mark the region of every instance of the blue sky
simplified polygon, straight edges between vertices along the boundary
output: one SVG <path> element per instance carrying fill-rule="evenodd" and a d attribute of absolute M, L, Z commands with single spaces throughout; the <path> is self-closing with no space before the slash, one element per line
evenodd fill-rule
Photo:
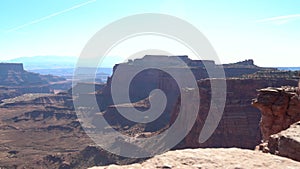
<path fill-rule="evenodd" d="M 49 56 L 53 55 L 62 56 L 79 56 L 82 49 L 89 39 L 99 30 L 106 25 L 114 21 L 123 17 L 141 13 L 163 13 L 179 17 L 189 22 L 198 28 L 209 40 L 215 49 L 222 63 L 234 62 L 246 59 L 254 59 L 255 63 L 260 66 L 300 66 L 299 62 L 300 50 L 300 1 L 294 0 L 266 0 L 262 1 L 258 0 L 233 0 L 229 1 L 219 0 L 190 0 L 186 1 L 182 0 L 153 0 L 149 1 L 133 0 L 49 0 L 28 0 L 24 1 L 20 0 L 1 0 L 0 5 L 0 60 L 5 60 L 25 56 Z"/>

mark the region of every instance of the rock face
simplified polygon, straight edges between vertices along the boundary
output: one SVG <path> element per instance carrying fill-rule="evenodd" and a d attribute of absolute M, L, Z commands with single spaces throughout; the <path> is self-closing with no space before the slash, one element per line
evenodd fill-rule
<path fill-rule="evenodd" d="M 261 138 L 261 134 L 259 126 L 260 118 L 261 120 L 260 112 L 251 106 L 252 98 L 256 96 L 256 89 L 265 86 L 274 86 L 287 84 L 294 85 L 298 82 L 291 80 L 274 79 L 272 80 L 252 79 L 227 79 L 227 95 L 224 112 L 221 120 L 218 126 L 210 138 L 205 142 L 201 144 L 199 143 L 198 139 L 208 113 L 210 106 L 210 95 L 211 91 L 210 86 L 210 79 L 198 81 L 199 90 L 201 99 L 200 103 L 201 103 L 197 119 L 191 131 L 181 143 L 176 148 L 184 148 L 191 147 L 195 148 L 200 147 L 235 147 L 253 149 L 260 143 Z M 171 124 L 175 121 L 179 111 L 180 105 L 179 102 L 172 113 Z M 193 106 L 192 102 L 187 106 Z"/>
<path fill-rule="evenodd" d="M 179 92 L 180 90 L 175 80 L 168 74 L 163 71 L 155 69 L 147 69 L 137 74 L 131 82 L 129 92 L 131 103 L 123 103 L 119 104 L 113 103 L 111 95 L 111 86 L 115 73 L 119 68 L 123 73 L 136 72 L 141 68 L 157 64 L 169 70 L 180 72 L 185 69 L 191 69 L 198 81 L 198 86 L 200 91 L 201 105 L 196 124 L 186 138 L 179 144 L 177 148 L 196 147 L 237 147 L 254 149 L 256 145 L 260 143 L 261 137 L 259 126 L 259 122 L 261 117 L 259 111 L 251 106 L 251 99 L 256 97 L 256 89 L 271 86 L 292 85 L 296 85 L 297 81 L 293 80 L 272 78 L 268 79 L 255 78 L 251 79 L 238 78 L 248 74 L 260 71 L 270 72 L 275 69 L 261 68 L 253 64 L 253 60 L 248 60 L 232 64 L 222 65 L 227 76 L 227 98 L 225 110 L 221 121 L 218 127 L 209 140 L 202 144 L 198 144 L 198 138 L 210 107 L 211 88 L 210 84 L 210 80 L 206 79 L 208 75 L 205 69 L 205 66 L 218 69 L 221 65 L 216 65 L 213 61 L 201 60 L 192 60 L 185 56 L 156 56 L 148 55 L 141 59 L 137 59 L 124 63 L 115 66 L 113 77 L 109 78 L 106 86 L 101 90 L 97 91 L 97 98 L 100 109 L 108 123 L 118 130 L 127 130 L 127 133 L 135 133 L 129 129 L 138 127 L 141 132 L 157 132 L 167 127 L 174 122 L 178 114 L 180 107 Z M 161 89 L 166 95 L 168 101 L 164 113 L 156 120 L 147 124 L 142 124 L 136 123 L 125 118 L 117 111 L 116 107 L 127 109 L 133 108 L 147 110 L 150 106 L 138 104 L 134 104 L 130 107 L 132 103 L 140 103 L 149 97 L 150 93 L 154 89 Z M 182 60 L 185 64 L 174 64 L 176 59 Z M 83 100 L 88 100 L 85 96 Z M 126 77 L 125 75 L 119 78 Z"/>
<path fill-rule="evenodd" d="M 177 64 L 179 63 L 175 61 L 178 59 L 183 61 L 184 67 L 188 68 L 192 70 L 197 80 L 200 79 L 207 78 L 209 77 L 206 71 L 206 68 L 217 69 L 215 68 L 220 68 L 224 69 L 227 78 L 234 77 L 241 77 L 244 75 L 252 74 L 261 71 L 274 71 L 278 69 L 274 68 L 266 68 L 260 67 L 255 65 L 253 60 L 247 60 L 235 63 L 219 65 L 217 64 L 212 60 L 195 60 L 189 59 L 187 55 L 177 56 L 152 55 L 147 55 L 142 58 L 133 60 L 131 60 L 126 63 L 117 64 L 114 68 L 114 72 L 120 66 L 124 67 L 128 67 L 124 69 L 132 69 L 132 68 L 141 66 L 158 65 L 162 67 L 182 68 L 183 64 Z"/>
<path fill-rule="evenodd" d="M 1 91 L 0 96 L 0 100 L 4 99 L 21 95 L 27 93 L 49 93 L 54 89 L 59 88 L 59 85 L 54 85 L 59 83 L 61 86 L 63 81 L 66 79 L 58 77 L 49 75 L 40 75 L 36 73 L 34 73 L 28 72 L 23 69 L 23 64 L 19 63 L 0 63 L 0 89 Z"/>
<path fill-rule="evenodd" d="M 259 90 L 259 94 L 252 104 L 260 110 L 262 114 L 262 118 L 260 124 L 260 126 L 263 138 L 263 143 L 259 145 L 259 149 L 265 152 L 268 152 L 300 161 L 300 126 L 300 105 L 299 88 L 291 87 L 282 87 L 280 88 L 267 88 Z"/>
<path fill-rule="evenodd" d="M 259 72 L 274 71 L 277 69 L 273 68 L 265 68 L 259 67 L 255 65 L 253 60 L 249 59 L 251 60 L 247 60 L 235 63 L 230 64 L 226 64 L 222 65 L 223 67 L 227 78 L 232 77 L 242 77 L 244 76 L 253 74 Z"/>
<path fill-rule="evenodd" d="M 255 168 L 271 168 L 269 169 L 278 168 L 300 168 L 300 163 L 289 159 L 259 152 L 255 151 L 238 149 L 234 148 L 222 149 L 224 148 L 217 149 L 209 148 L 207 149 L 191 149 L 172 151 L 156 156 L 144 162 L 128 165 L 121 166 L 117 165 L 112 165 L 100 167 L 93 167 L 90 169 L 105 169 L 128 168 L 136 169 L 141 168 L 160 168 L 173 169 L 186 168 L 197 169 L 201 168 L 205 169 L 218 168 L 238 169 Z"/>
<path fill-rule="evenodd" d="M 62 80 L 62 79 L 58 77 L 48 76 L 42 76 L 38 74 L 25 71 L 22 64 L 10 63 L 0 63 L 0 70 L 1 68 L 0 77 L 0 86 L 16 87 L 19 86 L 28 86 L 45 85 L 49 82 L 57 81 Z"/>
<path fill-rule="evenodd" d="M 287 129 L 276 134 L 270 136 L 269 139 L 268 144 L 268 148 L 270 153 L 286 157 L 299 161 L 300 161 L 300 122 L 297 122 L 292 125 Z"/>
<path fill-rule="evenodd" d="M 4 73 L 8 73 L 9 71 L 22 72 L 24 71 L 23 64 L 19 63 L 0 63 L 0 72 Z"/>
<path fill-rule="evenodd" d="M 260 125 L 262 132 L 263 140 L 266 141 L 268 140 L 270 136 L 288 128 L 292 124 L 300 120 L 300 98 L 297 92 L 298 89 L 294 87 L 283 87 L 281 88 L 267 88 L 258 90 L 259 94 L 255 100 L 253 100 L 253 106 L 258 108 L 262 112 L 262 117 Z M 297 85 L 292 85 L 295 86 Z"/>
<path fill-rule="evenodd" d="M 120 119 L 116 121 L 123 121 L 126 125 L 131 122 L 120 116 L 110 114 L 119 114 L 116 110 L 112 109 L 112 105 L 121 103 L 114 103 L 112 100 L 111 91 L 112 81 L 118 72 L 119 73 L 118 78 L 126 78 L 127 74 L 139 72 L 133 79 L 130 84 L 129 93 L 131 103 L 137 102 L 146 98 L 149 97 L 150 92 L 155 89 L 161 89 L 166 95 L 168 101 L 165 112 L 161 115 L 161 121 L 155 121 L 155 125 L 151 128 L 148 124 L 149 131 L 155 131 L 167 125 L 170 119 L 170 113 L 173 109 L 178 98 L 180 89 L 178 87 L 176 80 L 169 74 L 161 70 L 155 69 L 146 69 L 140 72 L 140 69 L 155 65 L 156 66 L 172 72 L 176 72 L 178 76 L 185 77 L 179 73 L 185 70 L 191 70 L 194 75 L 196 80 L 204 79 L 209 77 L 207 72 L 206 67 L 216 70 L 216 69 L 223 68 L 227 77 L 238 77 L 260 71 L 271 71 L 272 69 L 259 67 L 253 64 L 253 60 L 248 60 L 232 64 L 220 65 L 216 65 L 214 61 L 208 60 L 192 60 L 187 57 L 189 56 L 165 56 L 147 55 L 140 59 L 131 60 L 126 63 L 118 64 L 114 66 L 112 77 L 108 78 L 106 87 L 101 90 L 97 91 L 97 96 L 98 102 L 101 111 L 106 112 L 107 116 L 115 116 Z M 109 110 L 105 109 L 109 108 Z"/>

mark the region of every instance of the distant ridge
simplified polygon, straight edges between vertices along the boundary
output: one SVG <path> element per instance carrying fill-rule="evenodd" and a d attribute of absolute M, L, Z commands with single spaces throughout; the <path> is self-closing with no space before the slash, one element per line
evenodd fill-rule
<path fill-rule="evenodd" d="M 23 63 L 25 71 L 26 70 L 32 70 L 51 69 L 58 69 L 73 68 L 77 65 L 78 57 L 74 56 L 32 56 L 30 57 L 22 57 L 9 60 L 1 61 L 0 62 L 15 63 Z M 120 57 L 115 56 L 113 57 L 105 58 L 105 59 L 101 65 L 101 68 L 112 68 L 116 63 L 120 63 L 124 60 Z"/>
<path fill-rule="evenodd" d="M 77 59 L 77 57 L 69 56 L 33 56 L 31 57 L 22 57 L 9 60 L 8 60 L 4 62 L 15 63 L 23 63 L 25 71 L 26 70 L 45 69 L 49 69 L 66 68 L 73 68 L 76 63 Z"/>

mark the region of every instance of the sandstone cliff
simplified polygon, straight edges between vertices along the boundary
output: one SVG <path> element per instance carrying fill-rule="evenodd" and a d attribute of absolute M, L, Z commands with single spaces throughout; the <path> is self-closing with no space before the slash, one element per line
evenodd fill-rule
<path fill-rule="evenodd" d="M 197 82 L 200 90 L 201 103 L 200 108 L 196 122 L 190 132 L 182 142 L 176 148 L 197 147 L 236 147 L 254 149 L 260 142 L 261 138 L 261 134 L 259 126 L 259 122 L 261 118 L 260 112 L 251 106 L 251 98 L 256 97 L 256 89 L 265 86 L 274 86 L 287 84 L 294 85 L 298 82 L 294 80 L 289 80 L 275 79 L 271 80 L 255 79 L 227 79 L 227 93 L 225 107 L 220 123 L 210 138 L 205 142 L 201 144 L 198 141 L 199 136 L 202 129 L 210 107 L 210 96 L 211 98 L 210 80 L 201 80 Z M 171 124 L 176 119 L 180 105 L 178 103 L 177 106 L 172 113 Z M 192 102 L 188 107 L 193 105 Z"/>
<path fill-rule="evenodd" d="M 127 77 L 125 73 L 134 72 L 138 71 L 141 67 L 156 64 L 173 71 L 180 72 L 185 69 L 191 69 L 195 75 L 195 79 L 198 80 L 198 86 L 200 91 L 201 103 L 200 109 L 197 120 L 192 130 L 189 134 L 176 148 L 197 147 L 237 147 L 254 149 L 256 145 L 260 143 L 261 135 L 259 127 L 259 123 L 261 116 L 259 111 L 251 106 L 251 99 L 256 97 L 256 89 L 263 88 L 270 86 L 296 85 L 298 81 L 288 78 L 275 78 L 271 77 L 267 79 L 261 78 L 239 78 L 239 77 L 260 71 L 265 73 L 264 75 L 268 77 L 275 69 L 263 68 L 256 66 L 252 60 L 248 60 L 232 64 L 223 65 L 225 73 L 228 78 L 226 79 L 227 87 L 227 94 L 225 110 L 218 127 L 209 140 L 201 144 L 198 143 L 198 138 L 210 107 L 211 88 L 210 79 L 207 79 L 208 75 L 205 69 L 206 64 L 216 69 L 221 65 L 217 65 L 212 61 L 191 60 L 186 56 L 148 56 L 125 63 L 119 64 L 114 67 L 114 73 L 118 69 L 125 74 L 119 78 Z M 166 128 L 173 123 L 177 116 L 180 108 L 180 90 L 176 82 L 170 75 L 163 71 L 155 69 L 147 69 L 137 74 L 131 82 L 129 90 L 130 101 L 134 103 L 130 108 L 131 103 L 125 103 L 117 104 L 113 103 L 111 93 L 111 86 L 115 73 L 108 80 L 107 85 L 97 92 L 97 98 L 100 109 L 109 124 L 113 126 L 116 130 L 123 131 L 127 133 L 136 134 L 136 129 L 141 132 L 158 132 Z M 136 104 L 147 100 L 152 89 L 161 89 L 166 95 L 168 102 L 165 110 L 159 118 L 152 122 L 145 124 L 141 124 L 133 122 L 125 118 L 117 111 L 116 107 L 121 107 L 125 109 L 133 108 L 147 110 L 151 106 Z M 176 58 L 184 61 L 187 65 L 174 65 Z M 88 95 L 81 95 L 82 100 L 88 100 Z"/>
<path fill-rule="evenodd" d="M 279 132 L 288 128 L 292 124 L 300 120 L 300 98 L 296 91 L 298 89 L 294 87 L 283 87 L 281 88 L 267 88 L 258 90 L 259 94 L 255 100 L 253 100 L 253 106 L 258 108 L 262 114 L 262 118 L 260 124 L 262 132 L 263 140 L 266 141 L 268 140 L 270 135 L 275 134 Z M 297 85 L 292 85 L 295 86 Z"/>
<path fill-rule="evenodd" d="M 261 142 L 261 132 L 259 126 L 259 124 L 261 117 L 260 111 L 251 106 L 252 97 L 253 98 L 257 96 L 256 89 L 269 86 L 294 85 L 298 82 L 294 80 L 276 79 L 271 80 L 255 79 L 227 79 L 227 94 L 226 98 L 225 109 L 220 122 L 217 128 L 209 139 L 200 145 L 198 139 L 208 113 L 210 106 L 211 91 L 210 80 L 206 79 L 207 80 L 199 80 L 198 83 L 200 95 L 200 108 L 196 122 L 190 132 L 180 144 L 175 147 L 178 148 L 184 148 L 191 147 L 195 148 L 200 147 L 236 147 L 252 149 Z M 141 124 L 133 122 L 120 115 L 116 108 L 129 109 L 135 108 L 141 110 L 147 110 L 150 106 L 147 98 L 131 104 L 127 103 L 116 105 L 112 105 L 107 107 L 103 113 L 104 116 L 110 125 L 116 129 L 132 136 L 138 136 L 149 135 L 149 131 L 151 133 L 159 132 L 169 126 L 176 120 L 180 107 L 180 99 L 176 99 L 172 98 L 170 104 L 174 106 L 169 106 L 169 110 L 165 111 L 156 121 L 145 124 Z M 187 110 L 192 109 L 194 104 L 191 100 L 187 106 Z M 163 79 L 165 84 L 173 82 L 166 79 Z M 167 92 L 172 92 L 173 88 L 169 86 Z M 88 97 L 84 97 L 84 100 L 88 100 Z M 186 126 L 186 124 L 182 124 L 182 126 Z"/>
<path fill-rule="evenodd" d="M 66 87 L 70 87 L 70 84 L 65 81 L 66 79 L 60 77 L 49 75 L 41 75 L 39 74 L 26 71 L 23 68 L 23 64 L 19 63 L 0 63 L 0 101 L 3 99 L 10 98 L 21 95 L 27 93 L 48 93 L 53 92 L 54 89 L 60 89 Z"/>
<path fill-rule="evenodd" d="M 262 112 L 262 117 L 260 122 L 260 126 L 263 138 L 263 142 L 258 148 L 265 152 L 268 152 L 282 156 L 288 157 L 292 159 L 300 161 L 300 130 L 299 126 L 300 116 L 300 103 L 299 88 L 293 87 L 282 87 L 280 88 L 267 88 L 258 90 L 259 94 L 256 99 L 253 100 L 253 106 L 258 108 Z"/>
<path fill-rule="evenodd" d="M 268 141 L 268 145 L 267 148 L 270 153 L 286 157 L 293 159 L 297 161 L 300 161 L 300 122 L 299 122 L 292 124 L 289 128 L 278 133 L 270 136 Z"/>

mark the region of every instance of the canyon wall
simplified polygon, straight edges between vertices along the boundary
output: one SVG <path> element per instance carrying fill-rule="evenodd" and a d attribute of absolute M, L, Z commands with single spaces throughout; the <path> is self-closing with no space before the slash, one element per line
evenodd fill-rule
<path fill-rule="evenodd" d="M 176 148 L 184 148 L 191 147 L 195 148 L 200 147 L 236 147 L 254 149 L 261 141 L 261 132 L 259 126 L 259 124 L 261 117 L 260 111 L 251 106 L 252 98 L 256 97 L 258 88 L 262 88 L 270 86 L 293 85 L 297 85 L 297 81 L 293 80 L 275 79 L 266 80 L 262 79 L 227 79 L 227 93 L 224 113 L 223 113 L 222 118 L 217 128 L 209 139 L 205 142 L 201 144 L 198 141 L 199 136 L 210 108 L 211 92 L 210 79 L 198 80 L 198 84 L 200 95 L 200 108 L 196 122 L 192 129 L 186 137 Z M 135 108 L 141 110 L 147 110 L 150 106 L 147 98 L 136 102 L 133 104 L 112 105 L 107 107 L 104 112 L 104 116 L 108 122 L 118 130 L 129 130 L 125 133 L 135 134 L 137 132 L 129 129 L 140 128 L 139 131 L 146 132 L 158 132 L 170 125 L 176 120 L 181 106 L 179 96 L 174 100 L 174 95 L 169 104 L 170 104 L 162 115 L 154 121 L 146 124 L 141 124 L 133 122 L 120 115 L 116 108 L 130 109 Z M 167 85 L 170 83 L 174 84 L 172 80 L 163 79 L 165 80 L 161 84 L 160 89 L 169 89 L 163 91 L 172 92 L 172 85 Z M 189 105 L 192 111 L 194 103 L 191 101 L 187 107 L 187 112 L 189 109 Z M 217 81 L 221 79 L 212 79 L 211 80 Z M 182 124 L 183 128 L 186 124 Z"/>
<path fill-rule="evenodd" d="M 253 100 L 253 106 L 257 108 L 261 111 L 262 117 L 260 125 L 262 131 L 263 141 L 267 141 L 270 136 L 288 128 L 292 124 L 300 120 L 300 100 L 299 96 L 296 92 L 297 88 L 293 87 L 269 88 L 271 87 L 258 90 L 259 94 L 255 100 Z"/>
<path fill-rule="evenodd" d="M 3 72 L 3 74 L 8 72 L 9 71 L 22 72 L 24 71 L 23 64 L 19 63 L 0 63 L 0 71 L 1 75 Z"/>
<path fill-rule="evenodd" d="M 248 60 L 231 64 L 221 65 L 216 65 L 214 61 L 208 60 L 192 60 L 185 56 L 165 56 L 147 55 L 142 58 L 128 61 L 129 62 L 115 65 L 113 69 L 113 73 L 112 77 L 108 77 L 107 84 L 102 90 L 97 90 L 97 99 L 100 106 L 100 111 L 103 111 L 105 116 L 109 120 L 111 125 L 132 126 L 134 125 L 134 123 L 121 116 L 117 111 L 114 105 L 117 104 L 127 104 L 125 103 L 114 103 L 111 94 L 111 89 L 113 78 L 116 78 L 122 82 L 127 80 L 129 74 L 134 74 L 139 72 L 131 81 L 128 93 L 132 103 L 138 102 L 149 97 L 150 92 L 155 89 L 160 89 L 165 93 L 168 101 L 164 113 L 156 120 L 147 125 L 146 126 L 146 131 L 152 132 L 157 131 L 168 125 L 171 117 L 171 112 L 174 108 L 180 93 L 180 90 L 177 81 L 167 72 L 175 72 L 180 79 L 184 79 L 186 75 L 183 73 L 190 70 L 193 73 L 195 80 L 205 79 L 209 77 L 205 67 L 208 67 L 213 70 L 217 70 L 224 69 L 226 77 L 228 78 L 232 77 L 239 78 L 245 75 L 260 71 L 273 70 L 273 69 L 259 67 L 254 64 L 253 60 Z M 140 72 L 141 68 L 146 68 L 149 67 L 152 69 L 146 69 Z M 150 67 L 158 67 L 164 70 L 154 69 Z"/>
<path fill-rule="evenodd" d="M 300 122 L 300 97 L 299 88 L 286 86 L 285 87 L 275 88 L 266 88 L 258 90 L 259 94 L 256 99 L 253 100 L 253 106 L 257 108 L 261 111 L 262 117 L 260 123 L 261 132 L 262 132 L 263 143 L 259 145 L 259 149 L 265 152 L 270 152 L 270 153 L 291 158 L 300 161 Z"/>
<path fill-rule="evenodd" d="M 197 81 L 200 91 L 201 102 L 200 108 L 196 122 L 190 132 L 182 142 L 176 148 L 199 147 L 236 147 L 252 149 L 261 142 L 261 134 L 259 124 L 261 116 L 259 111 L 250 105 L 253 98 L 257 96 L 256 89 L 267 86 L 290 85 L 294 85 L 298 82 L 294 80 L 289 80 L 275 79 L 271 80 L 257 79 L 226 79 L 227 87 L 227 93 L 224 114 L 223 112 L 222 118 L 218 126 L 210 138 L 205 143 L 199 144 L 198 139 L 208 113 L 210 106 L 211 89 L 210 88 L 210 79 Z M 178 114 L 180 106 L 180 100 L 178 100 L 178 104 L 172 113 L 171 125 L 176 118 Z M 187 106 L 193 106 L 192 102 Z M 216 81 L 219 79 L 211 79 Z"/>
<path fill-rule="evenodd" d="M 62 87 L 60 86 L 65 86 L 66 82 L 66 79 L 60 77 L 49 75 L 41 75 L 39 74 L 26 71 L 23 68 L 23 64 L 19 63 L 0 63 L 0 100 L 17 96 L 27 93 L 48 93 L 53 92 L 53 90 Z M 69 88 L 72 85 L 68 83 Z"/>
<path fill-rule="evenodd" d="M 261 134 L 259 126 L 259 122 L 261 117 L 259 110 L 251 106 L 252 98 L 255 98 L 257 94 L 256 89 L 264 88 L 270 86 L 297 85 L 297 81 L 292 79 L 282 78 L 268 78 L 269 73 L 278 69 L 263 68 L 256 66 L 252 60 L 248 60 L 232 64 L 222 65 L 227 76 L 226 82 L 227 84 L 227 95 L 225 109 L 221 120 L 216 130 L 210 139 L 201 144 L 197 141 L 210 107 L 211 88 L 210 84 L 210 80 L 204 66 L 206 64 L 216 69 L 220 68 L 221 64 L 216 66 L 214 62 L 197 60 L 193 61 L 185 56 L 146 56 L 143 58 L 116 65 L 112 77 L 108 78 L 107 84 L 103 89 L 96 92 L 97 99 L 100 106 L 100 110 L 110 125 L 114 126 L 118 130 L 127 130 L 127 133 L 135 133 L 129 129 L 136 128 L 143 132 L 158 132 L 166 128 L 172 124 L 177 117 L 180 107 L 180 90 L 176 81 L 170 75 L 163 71 L 155 69 L 147 69 L 137 74 L 130 83 L 129 94 L 131 103 L 113 103 L 111 93 L 112 80 L 115 76 L 115 72 L 120 69 L 124 76 L 119 76 L 123 81 L 127 77 L 125 73 L 130 73 L 138 72 L 140 68 L 155 64 L 159 64 L 166 70 L 181 72 L 185 69 L 190 69 L 194 74 L 196 80 L 198 80 L 198 84 L 201 100 L 201 104 L 196 123 L 188 135 L 176 148 L 197 147 L 238 147 L 252 149 L 261 142 Z M 160 117 L 152 122 L 145 124 L 136 123 L 125 118 L 117 111 L 116 107 L 127 109 L 135 108 L 144 111 L 151 107 L 146 104 L 150 93 L 153 89 L 161 89 L 166 95 L 168 102 L 165 110 Z M 242 76 L 257 72 L 262 72 L 265 71 L 266 78 L 241 78 Z M 186 65 L 174 65 L 173 61 L 179 58 L 184 61 Z M 190 106 L 194 105 L 191 101 Z"/>

